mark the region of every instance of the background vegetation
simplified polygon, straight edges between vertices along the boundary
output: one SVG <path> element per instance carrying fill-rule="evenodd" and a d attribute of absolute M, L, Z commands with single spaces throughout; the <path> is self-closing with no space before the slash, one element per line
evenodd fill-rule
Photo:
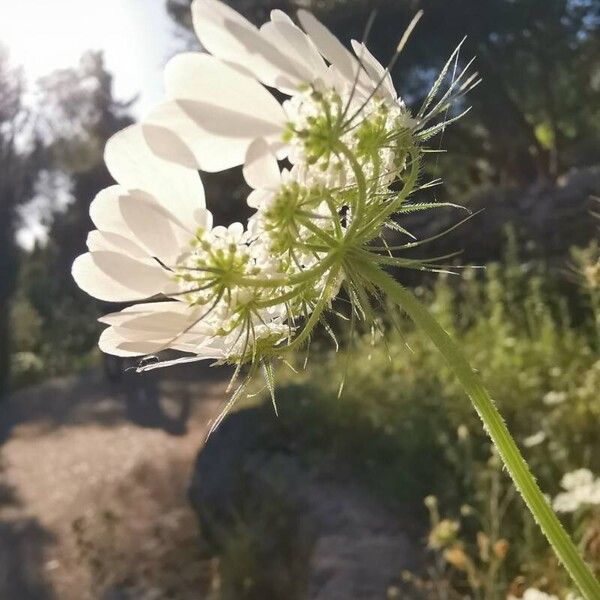
<path fill-rule="evenodd" d="M 411 276 L 410 281 L 447 329 L 458 338 L 485 379 L 545 490 L 555 496 L 563 473 L 585 467 L 599 475 L 598 422 L 600 415 L 600 291 L 597 232 L 591 213 L 590 190 L 600 194 L 600 5 L 593 0 L 419 0 L 307 0 L 231 0 L 230 4 L 258 22 L 273 8 L 294 11 L 300 4 L 315 11 L 345 41 L 362 37 L 366 18 L 375 7 L 379 14 L 367 43 L 385 64 L 412 14 L 421 7 L 426 15 L 394 71 L 394 81 L 408 104 L 418 103 L 448 54 L 466 34 L 461 61 L 475 57 L 484 81 L 468 99 L 474 109 L 438 141 L 448 152 L 431 160 L 428 175 L 444 177 L 444 185 L 431 196 L 473 206 L 487 206 L 492 215 L 509 215 L 514 224 L 482 215 L 471 222 L 468 235 L 453 238 L 454 249 L 470 248 L 485 270 L 466 270 L 463 277 Z M 458 385 L 433 351 L 407 322 L 381 314 L 388 341 L 373 340 L 369 332 L 343 344 L 335 354 L 328 339 L 313 343 L 309 371 L 280 373 L 281 422 L 309 462 L 322 466 L 332 465 L 360 479 L 395 511 L 413 511 L 430 530 L 426 544 L 429 560 L 425 574 L 403 576 L 408 590 L 432 598 L 473 597 L 491 600 L 534 586 L 562 595 L 567 585 L 509 485 Z M 71 260 L 83 251 L 89 226 L 88 207 L 96 192 L 111 183 L 101 158 L 106 139 L 131 121 L 131 104 L 114 99 L 111 76 L 98 53 L 84 55 L 78 68 L 58 71 L 37 84 L 38 102 L 27 102 L 23 79 L 1 49 L 0 60 L 0 397 L 13 389 L 98 363 L 96 318 L 105 308 L 78 291 L 70 277 Z M 205 177 L 208 198 L 219 222 L 243 215 L 244 186 L 238 169 Z M 27 252 L 15 243 L 24 208 L 41 200 L 45 207 L 48 239 Z M 587 507 L 570 521 L 589 559 L 600 565 L 600 514 Z M 194 47 L 189 18 L 189 0 L 166 0 L 181 38 Z M 579 215 L 575 232 L 569 219 L 543 219 L 555 211 L 565 177 L 575 184 L 566 207 Z M 415 222 L 415 234 L 443 228 L 443 224 Z M 533 230 L 548 243 L 532 252 Z M 536 206 L 521 208 L 518 199 L 534 197 Z M 508 240 L 500 246 L 485 244 L 491 238 Z M 340 399 L 337 388 L 346 376 L 346 386 Z"/>
<path fill-rule="evenodd" d="M 539 181 L 554 181 L 570 169 L 594 166 L 600 162 L 600 40 L 596 34 L 600 21 L 600 7 L 592 0 L 506 0 L 446 2 L 442 0 L 408 1 L 320 0 L 298 3 L 292 0 L 239 0 L 230 4 L 258 22 L 274 7 L 292 12 L 301 5 L 315 11 L 345 41 L 362 37 L 367 16 L 376 8 L 378 16 L 368 42 L 383 63 L 392 53 L 402 29 L 416 10 L 423 7 L 426 15 L 394 71 L 394 81 L 409 105 L 421 98 L 450 51 L 466 35 L 461 56 L 464 61 L 474 56 L 485 82 L 468 98 L 474 109 L 439 142 L 449 153 L 430 162 L 431 174 L 444 176 L 444 186 L 437 189 L 437 197 L 465 203 L 477 192 L 527 186 Z M 76 291 L 68 271 L 73 258 L 82 251 L 89 225 L 87 209 L 96 192 L 111 182 L 102 162 L 102 146 L 111 134 L 128 123 L 129 105 L 113 98 L 112 79 L 98 53 L 83 57 L 79 68 L 56 72 L 38 83 L 36 104 L 22 103 L 25 90 L 20 73 L 9 65 L 6 48 L 0 61 L 0 75 L 5 83 L 0 101 L 0 129 L 2 204 L 2 259 L 0 381 L 6 391 L 9 364 L 13 362 L 15 383 L 74 369 L 93 348 L 97 331 L 89 317 L 99 312 L 96 305 Z M 220 221 L 243 215 L 244 186 L 238 169 L 206 177 L 207 198 L 228 198 L 211 206 Z M 14 232 L 19 223 L 22 206 L 44 199 L 49 241 L 24 254 L 14 243 Z M 166 0 L 170 14 L 180 26 L 180 36 L 195 47 L 189 19 L 189 0 Z M 60 210 L 65 191 L 69 199 L 69 210 Z M 485 259 L 498 259 L 497 248 Z M 492 226 L 501 231 L 502 222 Z"/>
<path fill-rule="evenodd" d="M 443 561 L 432 560 L 429 574 L 423 579 L 406 576 L 415 589 L 432 598 L 457 597 L 504 598 L 527 583 L 560 594 L 568 585 L 532 520 L 501 470 L 501 465 L 454 376 L 415 328 L 406 319 L 396 323 L 389 315 L 381 317 L 388 327 L 387 343 L 366 333 L 341 352 L 316 347 L 307 370 L 290 377 L 281 391 L 280 415 L 287 433 L 308 461 L 321 468 L 350 472 L 402 514 L 420 515 L 425 524 L 431 518 L 428 548 L 432 555 L 439 554 Z M 503 261 L 490 264 L 481 279 L 471 270 L 456 284 L 443 277 L 430 289 L 417 289 L 441 323 L 465 347 L 473 365 L 483 376 L 544 490 L 553 497 L 561 491 L 559 483 L 563 475 L 581 467 L 600 472 L 597 429 L 600 406 L 600 365 L 598 349 L 598 279 L 589 272 L 574 300 L 579 306 L 576 323 L 561 292 L 561 280 L 552 277 L 542 265 L 521 266 L 513 238 Z M 576 514 L 577 535 L 592 562 L 600 567 L 598 548 L 598 507 L 587 507 Z M 596 245 L 584 253 L 576 252 L 577 258 L 596 252 Z M 341 398 L 338 394 L 341 379 L 346 380 Z"/>

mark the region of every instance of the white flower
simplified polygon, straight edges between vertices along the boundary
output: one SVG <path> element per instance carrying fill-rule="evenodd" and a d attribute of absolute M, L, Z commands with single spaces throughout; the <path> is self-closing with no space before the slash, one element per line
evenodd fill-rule
<path fill-rule="evenodd" d="M 149 141 L 154 151 L 167 159 L 208 171 L 218 171 L 243 163 L 251 143 L 258 138 L 263 138 L 279 159 L 287 157 L 294 164 L 307 162 L 320 165 L 311 175 L 343 186 L 353 175 L 346 158 L 330 145 L 332 129 L 336 129 L 335 144 L 344 144 L 354 151 L 360 146 L 365 151 L 357 154 L 367 177 L 384 178 L 402 167 L 405 156 L 394 148 L 397 138 L 415 126 L 393 87 L 389 74 L 363 45 L 353 40 L 354 55 L 309 13 L 300 10 L 299 17 L 306 33 L 281 11 L 273 10 L 270 21 L 257 28 L 231 8 L 217 0 L 195 0 L 192 9 L 195 30 L 202 45 L 211 54 L 189 53 L 174 56 L 165 69 L 165 86 L 170 100 L 150 113 L 148 122 L 168 127 L 174 135 L 169 144 L 154 145 Z M 276 89 L 290 98 L 281 105 L 264 86 Z"/>
<path fill-rule="evenodd" d="M 574 490 L 591 485 L 594 480 L 594 476 L 590 470 L 582 468 L 565 474 L 561 481 L 561 486 L 566 490 Z"/>
<path fill-rule="evenodd" d="M 574 512 L 583 506 L 596 505 L 600 505 L 600 478 L 594 478 L 593 474 L 587 469 L 579 469 L 564 475 L 561 481 L 561 485 L 566 491 L 557 495 L 554 499 L 553 504 L 554 509 L 559 512 Z"/>
<path fill-rule="evenodd" d="M 560 600 L 556 595 L 552 595 L 541 591 L 535 588 L 527 588 L 523 594 L 522 600 Z"/>
<path fill-rule="evenodd" d="M 248 151 L 248 159 L 243 171 L 247 183 L 254 188 L 247 200 L 249 206 L 258 210 L 251 218 L 249 227 L 261 241 L 269 255 L 277 258 L 285 263 L 287 272 L 295 272 L 309 268 L 324 257 L 326 249 L 319 251 L 319 231 L 333 234 L 337 226 L 344 229 L 348 222 L 348 214 L 341 224 L 339 214 L 342 207 L 335 192 L 320 183 L 312 183 L 305 167 L 297 165 L 290 170 L 279 171 L 276 158 L 270 151 L 265 141 L 260 138 L 252 143 Z"/>
<path fill-rule="evenodd" d="M 252 275 L 262 268 L 252 256 L 252 244 L 241 223 L 212 228 L 212 217 L 205 207 L 203 187 L 196 171 L 155 158 L 146 146 L 144 134 L 160 138 L 169 134 L 156 128 L 132 126 L 115 135 L 107 144 L 105 158 L 110 172 L 120 184 L 102 191 L 91 204 L 90 213 L 96 228 L 88 237 L 88 252 L 74 260 L 73 275 L 80 288 L 103 301 L 124 302 L 145 300 L 160 296 L 171 298 L 165 301 L 138 304 L 99 319 L 110 326 L 101 335 L 99 345 L 104 352 L 124 356 L 148 355 L 169 348 L 194 354 L 195 358 L 238 359 L 253 351 L 260 340 L 273 346 L 291 332 L 285 322 L 285 306 L 276 302 L 259 306 L 254 302 L 277 294 L 277 288 L 246 287 L 235 284 L 234 279 Z"/>
<path fill-rule="evenodd" d="M 106 146 L 105 159 L 108 169 L 119 184 L 108 188 L 99 193 L 90 206 L 90 216 L 97 229 L 89 234 L 87 242 L 89 252 L 77 258 L 73 266 L 73 275 L 79 286 L 91 295 L 104 301 L 121 302 L 143 300 L 158 294 L 176 293 L 179 288 L 164 265 L 172 264 L 193 237 L 197 227 L 211 227 L 211 214 L 205 209 L 204 191 L 198 174 L 191 170 L 156 158 L 145 145 L 141 126 L 131 126 L 112 137 Z M 152 127 L 151 134 L 159 139 L 164 132 Z"/>
<path fill-rule="evenodd" d="M 548 406 L 555 406 L 564 402 L 567 398 L 566 392 L 550 391 L 544 395 L 543 400 L 544 404 Z"/>
<path fill-rule="evenodd" d="M 560 600 L 556 595 L 552 595 L 541 591 L 536 588 L 527 588 L 524 592 L 520 600 Z M 507 596 L 507 600 L 518 600 L 520 599 L 512 595 Z"/>
<path fill-rule="evenodd" d="M 373 269 L 388 265 L 413 268 L 436 268 L 436 264 L 393 256 L 391 251 L 420 245 L 417 241 L 389 248 L 382 236 L 384 225 L 407 233 L 390 218 L 396 213 L 430 209 L 437 203 L 404 204 L 417 184 L 420 168 L 420 143 L 445 126 L 444 121 L 423 131 L 422 124 L 445 111 L 452 99 L 467 90 L 473 77 L 459 85 L 464 70 L 438 99 L 436 95 L 457 48 L 419 111 L 419 122 L 412 120 L 394 90 L 389 74 L 360 43 L 353 42 L 354 55 L 308 12 L 298 13 L 306 33 L 278 10 L 259 30 L 219 0 L 194 0 L 194 24 L 201 43 L 211 54 L 181 54 L 168 64 L 165 79 L 169 101 L 154 110 L 144 124 L 128 128 L 108 141 L 105 157 L 109 170 L 119 184 L 101 192 L 91 205 L 90 214 L 97 228 L 88 237 L 89 252 L 75 260 L 72 274 L 83 289 L 100 300 L 120 302 L 149 301 L 102 318 L 108 326 L 99 340 L 104 351 L 127 356 L 154 354 L 168 348 L 190 353 L 189 360 L 211 357 L 237 364 L 251 362 L 250 376 L 262 362 L 269 381 L 270 360 L 306 342 L 319 321 L 335 340 L 335 334 L 322 317 L 344 282 L 353 317 L 373 322 Z M 215 171 L 242 164 L 245 179 L 253 189 L 247 203 L 256 210 L 246 228 L 240 223 L 214 228 L 197 170 Z M 280 104 L 265 86 L 277 89 L 289 98 Z M 281 170 L 277 161 L 287 158 L 292 167 Z"/>
<path fill-rule="evenodd" d="M 528 437 L 523 440 L 524 446 L 530 448 L 538 445 L 544 442 L 546 438 L 546 434 L 544 431 L 540 431 Z"/>

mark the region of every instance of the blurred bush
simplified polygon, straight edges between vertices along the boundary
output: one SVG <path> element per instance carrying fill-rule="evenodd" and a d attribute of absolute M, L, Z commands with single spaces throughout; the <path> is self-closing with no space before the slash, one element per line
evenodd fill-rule
<path fill-rule="evenodd" d="M 339 353 L 330 349 L 330 341 L 312 344 L 307 370 L 302 370 L 304 357 L 296 357 L 297 374 L 282 371 L 283 387 L 278 393 L 280 418 L 276 428 L 284 430 L 302 455 L 313 464 L 358 476 L 374 494 L 382 496 L 399 510 L 411 510 L 425 527 L 431 522 L 429 541 L 430 567 L 423 577 L 408 576 L 414 592 L 433 598 L 470 596 L 490 600 L 517 593 L 526 583 L 562 593 L 567 583 L 506 477 L 472 408 L 450 370 L 420 333 L 406 319 L 393 319 L 391 308 L 383 318 L 386 334 L 384 340 L 371 332 L 354 337 Z M 504 262 L 489 265 L 485 271 L 467 270 L 462 278 L 442 277 L 431 290 L 417 288 L 417 292 L 449 333 L 461 342 L 474 367 L 482 374 L 544 491 L 555 497 L 563 474 L 583 467 L 600 474 L 600 456 L 597 451 L 597 424 L 600 417 L 600 378 L 598 306 L 587 284 L 565 294 L 567 273 L 550 272 L 543 264 L 520 264 L 514 244 L 510 239 Z M 574 252 L 574 276 L 582 283 L 596 259 L 592 247 Z M 584 521 L 576 514 L 578 540 L 588 540 L 599 525 L 592 512 Z M 438 535 L 442 523 L 454 525 L 443 540 Z M 437 516 L 432 517 L 431 502 L 435 502 Z M 586 544 L 597 554 L 598 544 Z M 429 495 L 427 511 L 422 500 Z"/>

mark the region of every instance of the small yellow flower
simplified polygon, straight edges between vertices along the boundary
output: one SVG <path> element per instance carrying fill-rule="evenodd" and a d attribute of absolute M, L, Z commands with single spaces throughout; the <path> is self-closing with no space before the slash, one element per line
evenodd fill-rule
<path fill-rule="evenodd" d="M 430 532 L 428 542 L 428 547 L 432 549 L 439 549 L 445 547 L 455 540 L 456 535 L 460 528 L 458 521 L 447 519 L 442 519 Z"/>

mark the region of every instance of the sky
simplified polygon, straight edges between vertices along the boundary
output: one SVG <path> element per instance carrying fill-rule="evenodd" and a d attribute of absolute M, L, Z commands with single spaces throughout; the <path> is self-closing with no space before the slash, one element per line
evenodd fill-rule
<path fill-rule="evenodd" d="M 166 13 L 165 0 L 0 0 L 0 41 L 8 46 L 12 62 L 23 66 L 26 78 L 31 82 L 55 69 L 77 65 L 80 56 L 88 49 L 104 51 L 107 68 L 114 74 L 115 95 L 118 99 L 127 100 L 140 95 L 133 109 L 134 116 L 141 117 L 163 97 L 162 73 L 165 63 L 182 45 L 174 34 L 176 26 Z M 40 220 L 43 203 L 41 198 L 37 210 L 35 201 L 24 216 L 25 225 L 18 233 L 18 240 L 24 247 L 30 247 L 36 238 L 43 237 L 44 228 Z"/>
<path fill-rule="evenodd" d="M 175 25 L 166 14 L 165 0 L 0 0 L 0 38 L 8 47 L 14 63 L 23 65 L 27 78 L 33 80 L 58 68 L 76 65 L 82 53 L 89 49 L 104 50 L 108 69 L 115 74 L 116 95 L 124 99 L 141 94 L 136 110 L 140 114 L 161 98 L 162 91 L 161 74 L 166 61 L 177 49 L 177 41 L 174 35 Z"/>

